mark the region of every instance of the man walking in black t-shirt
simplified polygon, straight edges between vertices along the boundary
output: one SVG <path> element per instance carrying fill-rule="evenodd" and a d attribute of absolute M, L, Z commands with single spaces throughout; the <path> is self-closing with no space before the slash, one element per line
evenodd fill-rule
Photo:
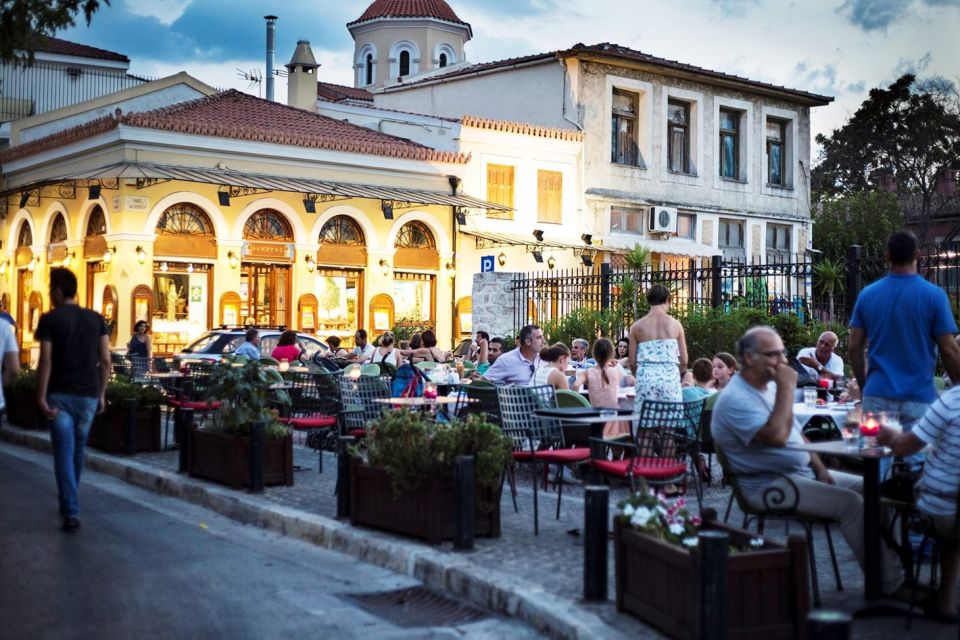
<path fill-rule="evenodd" d="M 40 318 L 35 335 L 40 344 L 40 356 L 38 370 L 38 402 L 41 413 L 49 422 L 50 426 L 62 527 L 65 532 L 73 532 L 79 529 L 79 504 L 77 491 L 84 460 L 84 451 L 88 433 L 94 415 L 102 411 L 105 404 L 105 388 L 110 372 L 110 356 L 108 332 L 102 316 L 90 310 L 79 307 L 76 301 L 77 278 L 66 268 L 53 268 L 50 273 L 50 298 L 54 308 Z"/>

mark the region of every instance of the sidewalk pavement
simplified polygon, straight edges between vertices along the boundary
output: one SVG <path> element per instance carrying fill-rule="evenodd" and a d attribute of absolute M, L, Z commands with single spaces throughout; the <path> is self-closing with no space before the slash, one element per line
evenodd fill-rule
<path fill-rule="evenodd" d="M 130 456 L 107 454 L 88 448 L 87 467 L 114 476 L 151 491 L 183 499 L 239 521 L 298 538 L 417 579 L 431 587 L 526 622 L 547 636 L 558 638 L 655 638 L 661 635 L 631 616 L 617 613 L 614 601 L 613 552 L 610 548 L 609 601 L 589 604 L 582 600 L 583 567 L 582 537 L 569 532 L 583 527 L 583 488 L 565 485 L 560 518 L 555 520 L 556 492 L 540 492 L 540 536 L 533 536 L 532 477 L 518 476 L 518 514 L 514 511 L 508 488 L 504 490 L 501 508 L 502 535 L 499 539 L 476 538 L 474 552 L 455 553 L 450 542 L 436 546 L 335 520 L 336 457 L 325 452 L 323 474 L 317 472 L 317 451 L 294 444 L 294 463 L 305 468 L 296 472 L 293 487 L 269 487 L 261 494 L 251 494 L 177 473 L 178 452 L 142 453 Z M 835 538 L 844 591 L 837 592 L 823 531 L 815 535 L 818 572 L 824 608 L 852 611 L 862 607 L 863 575 L 836 527 Z M 917 617 L 908 635 L 902 618 L 877 618 L 854 621 L 854 637 L 885 638 L 923 637 L 927 640 L 956 637 L 956 627 L 930 622 Z M 27 430 L 4 423 L 0 429 L 0 440 L 43 451 L 51 451 L 47 432 Z M 722 517 L 730 491 L 714 485 L 706 491 L 705 506 L 715 508 Z M 611 486 L 611 518 L 617 502 L 627 496 L 628 488 Z M 783 537 L 780 525 L 769 526 L 767 537 Z M 729 522 L 739 524 L 742 517 L 735 507 Z"/>

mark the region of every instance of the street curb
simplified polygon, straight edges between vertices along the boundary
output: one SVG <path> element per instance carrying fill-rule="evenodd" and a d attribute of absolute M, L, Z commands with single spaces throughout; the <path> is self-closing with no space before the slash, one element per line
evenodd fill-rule
<path fill-rule="evenodd" d="M 492 611 L 519 619 L 552 638 L 579 640 L 623 637 L 622 632 L 610 626 L 594 614 L 579 607 L 575 603 L 546 592 L 543 587 L 513 575 L 466 562 L 461 555 L 396 538 L 385 533 L 353 527 L 347 523 L 272 503 L 253 495 L 199 481 L 177 473 L 171 473 L 133 460 L 88 450 L 85 467 L 117 478 L 146 490 L 190 502 L 242 523 L 252 525 L 354 557 L 358 560 L 415 578 L 431 588 L 462 598 Z M 52 452 L 47 432 L 0 428 L 0 440 L 46 453 Z"/>

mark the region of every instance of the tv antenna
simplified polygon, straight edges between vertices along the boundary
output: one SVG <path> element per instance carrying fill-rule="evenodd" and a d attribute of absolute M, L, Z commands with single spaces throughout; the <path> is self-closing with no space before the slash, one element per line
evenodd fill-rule
<path fill-rule="evenodd" d="M 238 77 L 248 81 L 248 89 L 257 86 L 259 96 L 259 87 L 262 86 L 263 76 L 262 72 L 256 68 L 245 71 L 242 69 L 236 68 Z"/>

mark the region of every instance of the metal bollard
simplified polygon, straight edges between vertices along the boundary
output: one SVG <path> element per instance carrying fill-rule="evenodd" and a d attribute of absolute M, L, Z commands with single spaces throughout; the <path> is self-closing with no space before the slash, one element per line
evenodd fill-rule
<path fill-rule="evenodd" d="M 475 473 L 474 464 L 475 460 L 473 456 L 456 456 L 455 461 L 455 535 L 453 543 L 454 551 L 471 551 L 474 547 L 474 521 L 476 490 L 475 485 Z"/>
<path fill-rule="evenodd" d="M 249 461 L 250 493 L 262 493 L 264 489 L 263 469 L 264 457 L 264 438 L 265 424 L 259 421 L 251 423 L 251 430 L 249 456 Z"/>
<path fill-rule="evenodd" d="M 138 404 L 137 400 L 130 399 L 126 401 L 124 420 L 123 424 L 124 428 L 124 453 L 131 454 L 135 453 L 135 445 L 134 436 L 137 419 L 137 410 Z"/>
<path fill-rule="evenodd" d="M 698 555 L 700 574 L 700 608 L 698 637 L 702 640 L 722 640 L 727 635 L 727 596 L 726 591 L 727 563 L 729 547 L 729 537 L 727 533 L 709 530 L 698 533 Z"/>
<path fill-rule="evenodd" d="M 193 410 L 189 409 L 178 409 L 175 414 L 176 418 L 174 426 L 179 440 L 179 464 L 178 471 L 182 473 L 189 473 L 190 453 L 189 446 L 190 436 L 190 432 L 193 422 Z"/>
<path fill-rule="evenodd" d="M 810 612 L 806 619 L 808 633 L 807 637 L 817 640 L 849 640 L 851 633 L 852 616 L 842 611 L 819 609 Z"/>
<path fill-rule="evenodd" d="M 338 439 L 338 466 L 337 487 L 336 491 L 337 495 L 337 513 L 336 517 L 339 519 L 349 519 L 351 514 L 350 463 L 351 465 L 351 456 L 348 450 L 356 443 L 356 438 L 352 436 L 340 436 Z"/>
<path fill-rule="evenodd" d="M 609 486 L 587 486 L 585 490 L 584 553 L 584 563 L 583 585 L 584 601 L 606 601 L 608 592 L 608 531 L 609 509 Z"/>

